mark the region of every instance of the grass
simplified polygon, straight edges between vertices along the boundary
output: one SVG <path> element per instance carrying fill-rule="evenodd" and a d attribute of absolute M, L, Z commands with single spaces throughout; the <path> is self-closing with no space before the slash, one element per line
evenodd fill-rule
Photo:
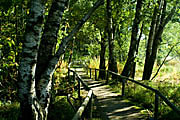
<path fill-rule="evenodd" d="M 10 104 L 12 103 L 1 104 L 0 107 L 0 120 L 18 120 L 19 114 L 20 114 L 19 103 L 15 102 L 15 103 Z"/>
<path fill-rule="evenodd" d="M 66 97 L 64 96 L 57 96 L 54 102 L 53 102 L 51 107 L 50 107 L 48 119 L 51 120 L 59 120 L 57 119 L 62 120 L 68 120 L 72 119 L 75 113 L 70 105 L 67 101 Z"/>
<path fill-rule="evenodd" d="M 152 81 L 139 81 L 141 82 L 144 84 L 145 84 L 158 90 L 164 95 L 176 106 L 180 108 L 180 62 L 178 61 L 170 61 L 170 62 L 164 65 L 161 69 L 159 73 L 156 78 Z M 128 82 L 125 93 L 127 98 L 139 105 L 145 107 L 143 108 L 148 109 L 152 112 L 154 111 L 154 93 L 138 85 L 136 85 L 132 84 L 134 83 Z M 159 119 L 166 120 L 176 120 L 180 119 L 180 116 L 173 112 L 169 106 L 167 106 L 160 98 L 159 115 Z M 136 75 L 135 79 L 140 79 L 142 78 L 143 66 L 138 66 L 136 70 Z M 121 84 L 116 84 L 118 85 L 113 85 L 114 90 L 117 92 L 121 92 Z M 158 66 L 155 66 L 153 73 L 154 75 L 158 67 Z"/>
<path fill-rule="evenodd" d="M 164 95 L 176 106 L 180 108 L 180 61 L 176 60 L 173 60 L 163 65 L 160 71 L 156 77 L 153 81 L 139 81 L 141 82 L 144 84 L 145 84 L 158 90 Z M 129 82 L 128 81 L 128 85 L 126 87 L 125 93 L 126 97 L 132 101 L 139 106 L 139 105 L 149 110 L 149 112 L 153 117 L 154 106 L 154 102 L 155 96 L 154 98 L 154 93 L 138 85 L 134 85 L 133 83 Z M 164 120 L 179 120 L 180 118 L 180 116 L 173 112 L 169 106 L 167 106 L 160 98 L 159 113 L 159 119 Z M 140 80 L 142 79 L 143 67 L 144 66 L 140 65 L 137 64 L 135 80 Z M 112 87 L 114 91 L 121 93 L 121 83 L 111 84 L 111 88 Z M 94 60 L 91 60 L 90 64 L 90 67 L 97 68 L 98 68 L 99 64 L 98 58 Z M 124 65 L 119 63 L 118 64 L 118 72 L 121 73 Z M 155 65 L 154 69 L 153 70 L 152 77 L 153 77 L 157 70 L 159 66 Z M 110 83 L 115 83 L 111 81 L 110 81 Z M 94 64 L 91 65 L 91 62 L 92 63 Z"/>

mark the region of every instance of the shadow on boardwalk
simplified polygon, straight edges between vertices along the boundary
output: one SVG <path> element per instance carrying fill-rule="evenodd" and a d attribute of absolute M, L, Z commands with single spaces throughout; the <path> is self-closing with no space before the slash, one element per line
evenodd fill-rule
<path fill-rule="evenodd" d="M 141 108 L 134 105 L 133 104 L 133 103 L 128 100 L 124 98 L 119 94 L 113 91 L 110 87 L 110 86 L 105 84 L 105 82 L 101 81 L 95 81 L 89 78 L 86 74 L 82 68 L 76 68 L 75 71 L 80 75 L 84 82 L 88 84 L 88 86 L 92 89 L 95 96 L 93 119 L 94 120 L 144 120 L 148 119 L 149 116 L 147 111 L 142 109 Z"/>
<path fill-rule="evenodd" d="M 100 118 L 103 120 L 140 120 L 144 120 L 148 118 L 148 114 L 142 109 L 138 107 L 133 105 L 129 100 L 125 99 L 122 98 L 119 94 L 112 91 L 111 88 L 104 84 L 104 83 L 97 81 L 90 80 L 86 79 L 85 81 L 88 85 L 93 91 L 96 97 L 95 102 L 95 109 L 97 109 L 94 117 L 96 118 Z M 145 112 L 142 112 L 143 111 Z"/>

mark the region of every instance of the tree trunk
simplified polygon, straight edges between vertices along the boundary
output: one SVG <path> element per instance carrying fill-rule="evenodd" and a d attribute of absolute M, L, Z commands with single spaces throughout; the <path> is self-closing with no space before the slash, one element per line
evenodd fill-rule
<path fill-rule="evenodd" d="M 38 88 L 39 82 L 40 77 L 42 73 L 46 70 L 47 65 L 49 61 L 55 53 L 56 46 L 58 34 L 60 23 L 65 8 L 65 4 L 67 0 L 53 0 L 53 2 L 49 12 L 47 20 L 45 24 L 45 27 L 43 32 L 42 39 L 40 45 L 40 47 L 38 53 L 38 58 L 36 72 L 36 88 Z M 40 91 L 42 90 L 38 89 L 37 90 L 37 96 L 39 99 Z"/>
<path fill-rule="evenodd" d="M 147 69 L 148 71 L 148 65 L 147 64 L 149 63 L 151 52 L 152 54 L 152 49 L 153 41 L 155 32 L 157 17 L 157 10 L 158 10 L 157 6 L 155 6 L 152 20 L 150 28 L 149 36 L 146 50 L 146 55 L 144 69 L 143 75 L 142 79 L 144 80 L 148 78 L 147 76 L 150 76 L 146 74 L 148 74 Z"/>
<path fill-rule="evenodd" d="M 140 22 L 141 21 L 140 16 L 142 5 L 143 4 L 142 1 L 144 0 L 138 0 L 137 3 L 136 7 L 136 11 L 134 20 L 132 28 L 131 42 L 130 47 L 128 54 L 128 57 L 123 70 L 121 74 L 124 76 L 125 76 L 129 77 L 133 66 L 134 61 L 136 57 L 136 49 L 139 49 L 137 48 L 138 42 L 138 37 L 137 39 L 138 30 Z"/>
<path fill-rule="evenodd" d="M 44 3 L 40 0 L 33 0 L 31 1 L 30 12 L 29 17 L 27 21 L 24 39 L 23 43 L 22 58 L 20 62 L 19 71 L 19 78 L 18 85 L 19 89 L 18 93 L 20 101 L 21 113 L 20 119 L 23 120 L 29 120 L 38 119 L 42 117 L 42 111 L 41 111 L 39 106 L 36 102 L 35 79 L 35 73 L 37 58 L 38 51 L 40 39 L 41 38 L 42 26 L 44 15 Z"/>
<path fill-rule="evenodd" d="M 57 64 L 61 55 L 64 54 L 65 51 L 68 44 L 72 38 L 74 34 L 78 32 L 78 31 L 82 26 L 89 18 L 92 14 L 98 7 L 104 3 L 104 0 L 100 0 L 94 4 L 94 5 L 89 11 L 76 26 L 68 36 L 63 39 L 58 50 L 57 51 L 54 56 L 47 60 L 49 62 L 44 66 L 46 66 L 43 70 L 41 74 L 36 74 L 39 75 L 37 85 L 35 88 L 35 73 L 37 69 L 36 68 L 37 57 L 39 46 L 42 31 L 44 10 L 45 12 L 44 5 L 45 5 L 42 1 L 38 0 L 32 0 L 31 2 L 30 15 L 28 20 L 27 21 L 26 29 L 25 38 L 23 45 L 23 49 L 21 62 L 19 68 L 19 82 L 18 80 L 19 88 L 19 92 L 18 90 L 20 100 L 21 114 L 20 119 L 23 120 L 45 120 L 47 119 L 48 109 L 50 101 L 50 91 L 52 87 L 52 76 L 55 70 Z M 52 53 L 53 45 L 50 47 L 52 47 L 48 53 L 50 56 Z M 56 37 L 56 35 L 53 31 L 53 36 L 51 37 Z M 36 91 L 38 91 L 38 95 L 37 96 Z M 45 44 L 42 41 L 41 44 Z"/>
<path fill-rule="evenodd" d="M 138 50 L 140 42 L 143 32 L 144 23 L 143 21 L 141 28 L 140 34 L 137 42 L 136 55 L 137 57 L 138 53 Z M 136 66 L 136 62 L 135 62 L 131 65 L 133 65 L 131 72 L 131 73 L 130 77 L 134 79 L 135 78 Z"/>
<path fill-rule="evenodd" d="M 39 101 L 46 112 L 48 109 L 49 104 L 50 100 L 50 92 L 52 84 L 52 76 L 55 70 L 56 66 L 57 62 L 58 63 L 60 56 L 64 54 L 68 44 L 74 35 L 76 33 L 77 33 L 82 26 L 89 18 L 92 14 L 98 7 L 104 3 L 104 2 L 105 1 L 101 0 L 97 2 L 96 2 L 92 8 L 89 11 L 75 27 L 69 34 L 69 35 L 62 39 L 61 44 L 60 43 L 59 48 L 55 54 L 49 61 L 45 70 L 41 76 L 39 82 L 38 88 L 36 89 L 40 90 L 40 97 Z"/>
<path fill-rule="evenodd" d="M 101 47 L 100 60 L 100 64 L 99 68 L 105 70 L 106 69 L 105 64 L 105 55 L 106 45 L 105 44 L 106 40 L 105 42 L 106 37 L 106 33 L 104 32 L 99 34 L 101 34 Z M 99 78 L 101 79 L 105 79 L 105 71 L 100 71 L 99 74 Z"/>
<path fill-rule="evenodd" d="M 164 28 L 166 25 L 171 19 L 175 12 L 176 8 L 176 6 L 174 6 L 171 10 L 171 11 L 167 17 L 165 17 L 166 9 L 166 0 L 163 1 L 165 2 L 159 3 L 164 5 L 160 5 L 163 7 L 159 10 L 161 11 L 160 14 L 157 18 L 158 19 L 156 23 L 156 30 L 155 30 L 156 32 L 153 40 L 152 51 L 152 52 L 147 61 L 145 61 L 145 63 L 143 75 L 143 80 L 149 80 L 151 76 L 154 64 L 156 59 L 158 47 L 161 41 L 161 38 Z M 157 25 L 158 24 L 160 25 Z"/>
<path fill-rule="evenodd" d="M 108 36 L 109 50 L 109 57 L 108 66 L 108 70 L 115 72 L 118 72 L 117 68 L 117 64 L 115 56 L 114 45 L 114 41 L 113 28 L 112 17 L 111 13 L 112 11 L 111 4 L 111 0 L 107 0 L 107 22 L 108 30 L 107 28 Z"/>
<path fill-rule="evenodd" d="M 48 82 L 41 78 L 47 68 L 47 65 L 49 61 L 55 53 L 56 46 L 58 33 L 61 19 L 64 11 L 66 0 L 53 0 L 52 5 L 50 9 L 43 33 L 42 38 L 40 45 L 40 47 L 38 53 L 38 58 L 36 72 L 36 89 L 37 97 L 42 108 L 43 112 L 44 119 L 47 119 L 48 112 L 48 108 L 50 103 L 50 92 L 52 84 L 52 74 L 54 73 L 50 73 L 50 75 L 46 74 L 47 77 L 51 77 L 50 78 Z M 42 87 L 43 85 L 43 89 Z"/>

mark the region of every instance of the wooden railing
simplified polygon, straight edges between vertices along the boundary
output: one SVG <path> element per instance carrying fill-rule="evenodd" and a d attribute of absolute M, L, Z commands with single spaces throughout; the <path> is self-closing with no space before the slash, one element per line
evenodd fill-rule
<path fill-rule="evenodd" d="M 94 70 L 95 74 L 95 78 L 93 79 L 97 80 L 97 71 L 102 71 L 106 72 L 106 83 L 110 82 L 109 81 L 109 75 L 110 77 L 109 73 L 110 74 L 114 75 L 118 77 L 117 80 L 119 77 L 119 82 L 123 83 L 122 84 L 122 96 L 125 96 L 125 86 L 127 81 L 129 81 L 139 85 L 155 93 L 155 101 L 154 105 L 155 103 L 154 114 L 154 120 L 157 120 L 158 116 L 159 99 L 160 98 L 174 111 L 179 115 L 180 115 L 180 109 L 179 109 L 173 104 L 163 95 L 162 94 L 162 93 L 155 89 L 149 86 L 143 84 L 133 79 L 126 77 L 114 72 L 108 70 L 98 69 L 93 68 L 89 68 L 89 74 L 91 79 L 92 75 L 92 71 Z"/>
<path fill-rule="evenodd" d="M 77 80 L 78 84 L 78 97 L 81 101 L 81 84 L 84 88 L 84 89 L 88 91 L 88 94 L 82 104 L 77 111 L 72 120 L 79 120 L 83 118 L 83 117 L 88 118 L 90 118 L 91 120 L 92 116 L 92 111 L 93 101 L 92 103 L 93 99 L 93 91 L 89 88 L 87 84 L 83 82 L 82 78 L 79 76 L 75 70 L 71 69 L 71 65 L 79 63 L 82 64 L 81 61 L 77 61 L 70 63 L 68 67 L 68 77 L 70 82 L 70 74 L 72 71 L 73 75 L 72 74 L 73 78 L 73 81 Z"/>

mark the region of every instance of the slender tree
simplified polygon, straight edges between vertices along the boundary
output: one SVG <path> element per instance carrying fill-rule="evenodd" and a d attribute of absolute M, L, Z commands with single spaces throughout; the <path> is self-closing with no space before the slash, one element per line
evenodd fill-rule
<path fill-rule="evenodd" d="M 105 64 L 105 58 L 106 44 L 106 40 L 107 36 L 106 38 L 106 32 L 105 31 L 103 32 L 100 31 L 101 37 L 101 46 L 100 59 L 100 64 L 99 68 L 103 70 L 105 70 L 106 69 Z M 99 76 L 99 78 L 104 79 L 105 79 L 105 71 L 100 71 Z"/>
<path fill-rule="evenodd" d="M 135 17 L 133 23 L 132 29 L 131 40 L 130 46 L 128 54 L 128 57 L 123 70 L 121 74 L 124 76 L 125 76 L 129 77 L 131 73 L 135 58 L 136 58 L 136 52 L 138 44 L 138 32 L 139 26 L 141 19 L 140 14 L 141 16 L 141 9 L 143 4 L 143 0 L 137 0 L 136 10 Z"/>
<path fill-rule="evenodd" d="M 108 36 L 109 50 L 109 57 L 108 66 L 108 70 L 115 72 L 119 71 L 117 69 L 117 64 L 115 56 L 114 45 L 114 36 L 113 32 L 114 34 L 113 30 L 114 32 L 113 28 L 112 13 L 111 14 L 112 10 L 111 5 L 111 0 L 107 0 L 107 9 L 106 7 L 107 11 L 107 30 Z"/>
<path fill-rule="evenodd" d="M 159 6 L 157 8 L 155 7 L 154 13 L 151 25 L 151 29 L 154 29 L 151 31 L 150 29 L 148 44 L 146 52 L 146 56 L 144 68 L 143 75 L 143 80 L 149 80 L 151 76 L 154 64 L 156 59 L 158 47 L 160 44 L 162 40 L 161 39 L 162 34 L 165 27 L 169 21 L 170 21 L 174 14 L 176 10 L 176 5 L 173 7 L 168 15 L 166 15 L 166 8 L 167 4 L 166 0 L 162 0 L 158 2 L 159 4 Z M 158 12 L 159 14 L 155 13 Z M 153 32 L 154 30 L 154 33 L 150 33 Z"/>

